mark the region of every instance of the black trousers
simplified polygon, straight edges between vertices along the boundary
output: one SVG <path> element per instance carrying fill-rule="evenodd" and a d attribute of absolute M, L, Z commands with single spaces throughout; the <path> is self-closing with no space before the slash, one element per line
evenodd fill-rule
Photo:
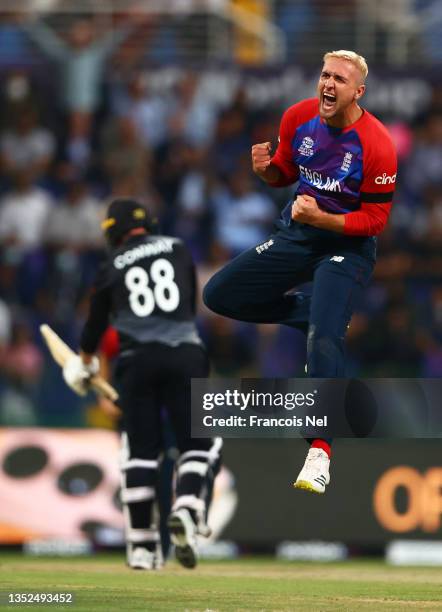
<path fill-rule="evenodd" d="M 130 456 L 138 459 L 153 460 L 157 459 L 163 448 L 163 411 L 167 410 L 171 426 L 175 435 L 176 444 L 181 455 L 190 450 L 209 450 L 212 444 L 212 439 L 192 439 L 190 433 L 191 428 L 190 399 L 191 377 L 208 377 L 209 363 L 205 350 L 200 345 L 186 344 L 172 347 L 159 343 L 147 343 L 138 347 L 132 351 L 126 351 L 118 361 L 115 376 L 120 394 L 120 403 L 123 414 L 123 430 L 127 433 L 130 451 Z"/>

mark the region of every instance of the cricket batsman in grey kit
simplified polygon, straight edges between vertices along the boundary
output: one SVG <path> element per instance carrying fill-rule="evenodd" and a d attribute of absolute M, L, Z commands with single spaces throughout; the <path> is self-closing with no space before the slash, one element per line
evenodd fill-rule
<path fill-rule="evenodd" d="M 158 465 L 163 448 L 161 410 L 167 409 L 180 454 L 176 470 L 175 499 L 168 521 L 168 526 L 178 561 L 185 567 L 192 568 L 198 563 L 197 535 L 208 535 L 206 501 L 220 464 L 221 439 L 191 438 L 190 397 L 191 377 L 208 377 L 209 367 L 208 358 L 194 323 L 196 285 L 194 267 L 190 253 L 182 241 L 174 237 L 157 235 L 145 209 L 136 201 L 120 199 L 112 202 L 102 226 L 111 250 L 96 279 L 90 303 L 90 311 L 81 336 L 80 355 L 69 360 L 64 369 L 65 380 L 74 391 L 81 395 L 86 393 L 88 380 L 98 369 L 98 359 L 95 355 L 102 336 L 110 323 L 118 332 L 120 343 L 115 379 L 120 395 L 125 445 L 121 469 L 123 474 L 121 495 L 126 523 L 127 561 L 131 568 L 153 570 L 162 566 L 159 531 L 154 519 L 153 511 L 158 475 Z"/>

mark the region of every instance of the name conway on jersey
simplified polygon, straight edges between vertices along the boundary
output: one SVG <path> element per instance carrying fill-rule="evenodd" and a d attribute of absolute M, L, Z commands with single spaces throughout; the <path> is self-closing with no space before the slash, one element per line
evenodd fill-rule
<path fill-rule="evenodd" d="M 173 246 L 176 239 L 168 237 L 162 237 L 154 242 L 146 244 L 142 244 L 134 247 L 115 257 L 113 261 L 113 264 L 116 269 L 121 269 L 127 266 L 134 264 L 137 260 L 163 253 L 173 253 Z"/>
<path fill-rule="evenodd" d="M 351 235 L 376 235 L 383 229 L 389 214 L 393 197 L 397 170 L 396 152 L 388 131 L 375 117 L 365 110 L 360 118 L 353 124 L 343 129 L 328 126 L 319 116 L 319 102 L 315 97 L 294 105 L 285 112 L 281 122 L 278 148 L 271 162 L 278 167 L 282 178 L 273 186 L 283 186 L 299 181 L 295 195 L 306 194 L 315 198 L 320 208 L 330 213 L 346 215 L 344 233 Z M 290 225 L 291 202 L 283 211 L 282 217 L 286 224 Z"/>
<path fill-rule="evenodd" d="M 195 295 L 196 291 L 194 266 L 189 251 L 182 241 L 176 238 L 161 236 L 142 235 L 132 237 L 114 251 L 100 269 L 91 299 L 90 314 L 82 335 L 81 348 L 88 352 L 94 352 L 98 346 L 99 340 L 110 322 L 119 334 L 122 351 L 136 344 L 150 342 L 159 342 L 173 347 L 183 343 L 201 344 L 194 322 L 195 310 Z"/>

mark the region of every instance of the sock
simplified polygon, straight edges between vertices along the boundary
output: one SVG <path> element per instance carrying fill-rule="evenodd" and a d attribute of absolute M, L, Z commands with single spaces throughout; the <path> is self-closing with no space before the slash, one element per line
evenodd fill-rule
<path fill-rule="evenodd" d="M 326 441 L 322 439 L 314 439 L 311 445 L 311 448 L 319 448 L 325 451 L 330 459 L 331 455 L 331 445 Z"/>

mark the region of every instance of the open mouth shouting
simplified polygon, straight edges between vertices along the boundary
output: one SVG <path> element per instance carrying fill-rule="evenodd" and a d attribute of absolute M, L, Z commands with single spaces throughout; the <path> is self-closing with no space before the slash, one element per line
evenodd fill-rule
<path fill-rule="evenodd" d="M 325 111 L 331 111 L 335 109 L 336 105 L 336 96 L 332 94 L 328 93 L 324 93 L 322 97 L 322 105 Z"/>

